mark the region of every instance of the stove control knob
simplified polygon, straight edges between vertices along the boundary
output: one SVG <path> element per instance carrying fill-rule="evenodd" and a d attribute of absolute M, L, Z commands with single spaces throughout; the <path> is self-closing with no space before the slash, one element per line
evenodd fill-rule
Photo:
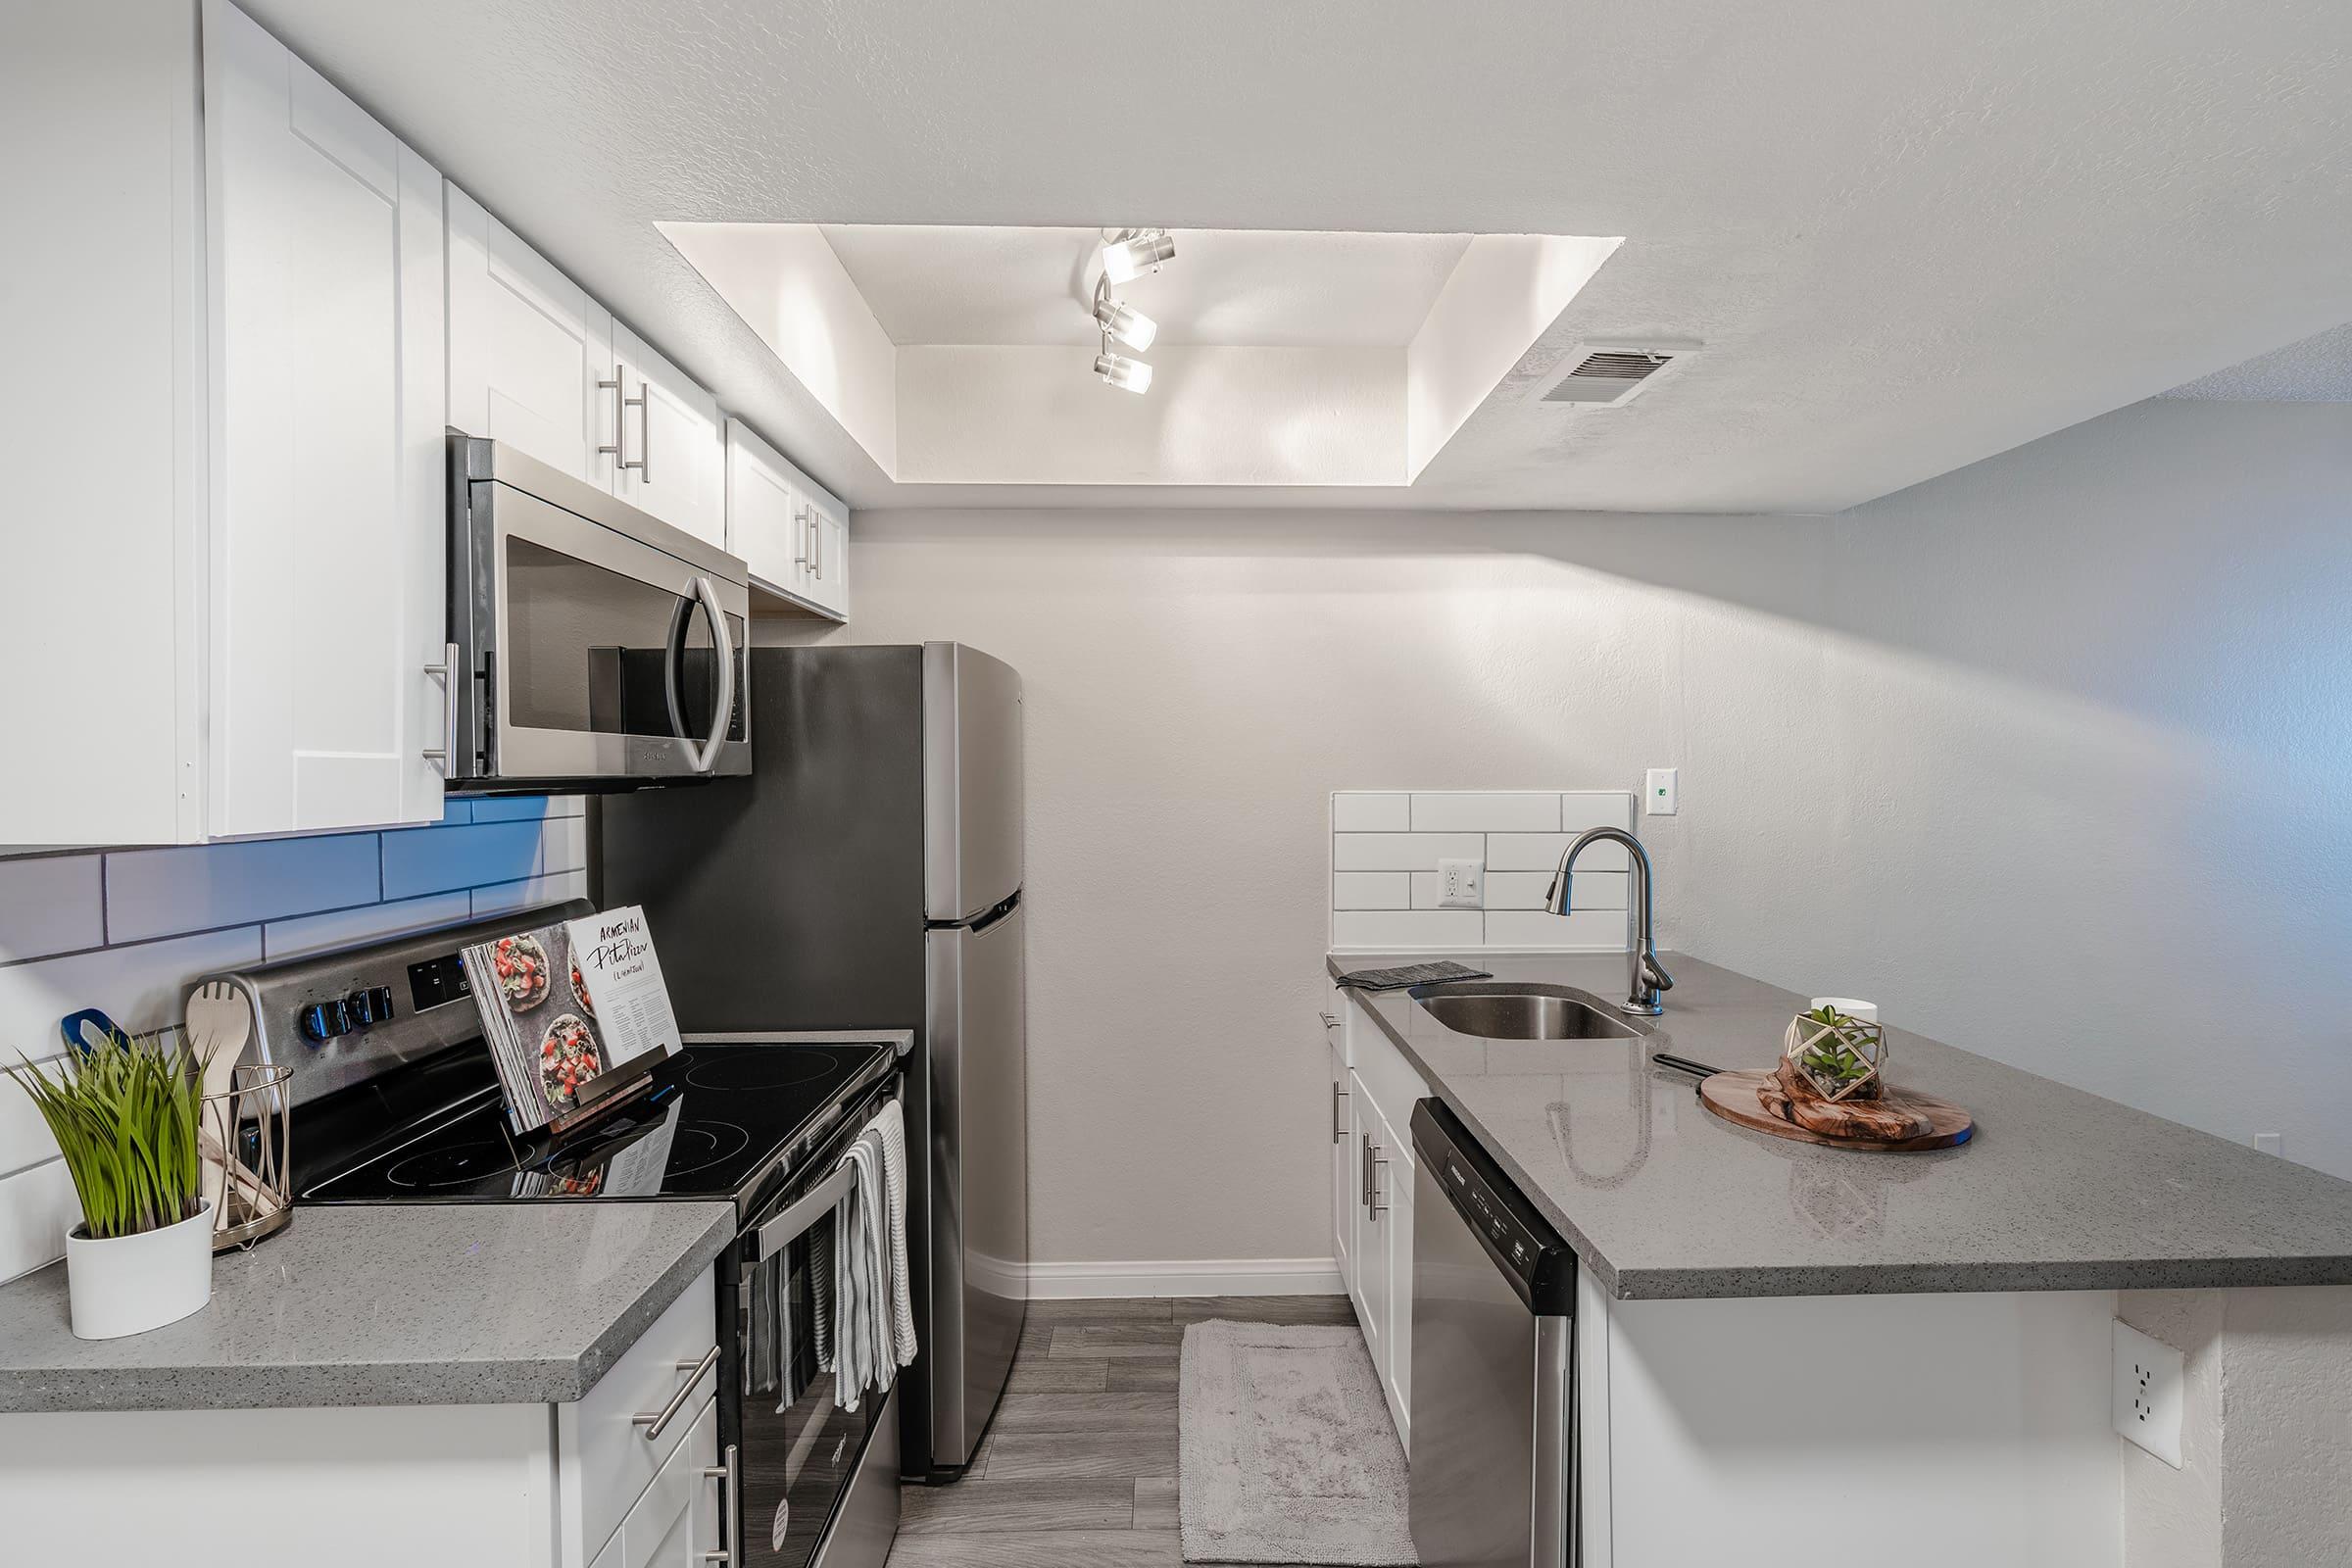
<path fill-rule="evenodd" d="M 376 987 L 353 993 L 343 1004 L 349 1025 L 355 1027 L 387 1021 L 393 1016 L 393 997 L 389 988 Z"/>
<path fill-rule="evenodd" d="M 353 1025 L 345 1003 L 339 999 L 312 1004 L 301 1011 L 299 1018 L 302 1033 L 314 1043 L 322 1043 L 345 1034 Z"/>

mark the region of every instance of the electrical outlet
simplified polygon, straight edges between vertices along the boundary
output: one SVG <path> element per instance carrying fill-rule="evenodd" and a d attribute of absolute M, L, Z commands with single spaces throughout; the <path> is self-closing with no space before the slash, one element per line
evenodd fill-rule
<path fill-rule="evenodd" d="M 1477 859 L 1461 858 L 1441 858 L 1438 862 L 1440 883 L 1439 907 L 1476 909 L 1482 907 L 1483 890 L 1483 862 Z"/>
<path fill-rule="evenodd" d="M 2113 1325 L 2113 1422 L 2116 1432 L 2178 1470 L 2183 1466 L 2180 1454 L 2184 1375 L 2184 1354 L 2117 1319 Z"/>
<path fill-rule="evenodd" d="M 2258 1152 L 2283 1157 L 2282 1134 L 2275 1132 L 2254 1134 L 2252 1140 L 2252 1147 Z"/>
<path fill-rule="evenodd" d="M 1679 768 L 1649 768 L 1646 772 L 1644 792 L 1644 814 L 1658 816 L 1676 815 L 1678 810 Z"/>

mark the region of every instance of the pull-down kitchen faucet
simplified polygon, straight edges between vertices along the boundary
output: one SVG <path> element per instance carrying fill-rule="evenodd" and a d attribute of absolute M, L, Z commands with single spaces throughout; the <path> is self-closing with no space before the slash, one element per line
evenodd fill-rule
<path fill-rule="evenodd" d="M 1629 994 L 1619 1010 L 1629 1014 L 1654 1016 L 1662 1013 L 1661 992 L 1673 988 L 1673 978 L 1659 965 L 1653 942 L 1651 866 L 1643 847 L 1631 833 L 1612 827 L 1595 827 L 1585 832 L 1565 850 L 1546 897 L 1546 906 L 1553 915 L 1570 913 L 1572 865 L 1589 845 L 1601 841 L 1620 843 L 1628 849 L 1634 861 L 1633 893 L 1639 934 L 1629 952 Z"/>

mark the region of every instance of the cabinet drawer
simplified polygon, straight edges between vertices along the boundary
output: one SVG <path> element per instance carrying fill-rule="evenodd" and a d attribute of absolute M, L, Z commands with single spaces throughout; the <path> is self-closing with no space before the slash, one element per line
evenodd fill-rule
<path fill-rule="evenodd" d="M 685 1436 L 627 1513 L 618 1535 L 617 1568 L 701 1568 L 701 1554 L 706 1543 L 715 1544 L 717 1537 L 717 1499 L 721 1482 L 706 1473 L 717 1465 L 717 1419 L 715 1399 L 707 1400 Z"/>
<path fill-rule="evenodd" d="M 664 1409 L 716 1343 L 712 1271 L 707 1270 L 578 1402 L 557 1406 L 560 1484 L 568 1562 L 585 1562 L 596 1555 L 696 1423 L 696 1412 L 716 1389 L 716 1369 L 704 1370 L 683 1407 L 659 1438 L 649 1441 L 635 1416 Z"/>

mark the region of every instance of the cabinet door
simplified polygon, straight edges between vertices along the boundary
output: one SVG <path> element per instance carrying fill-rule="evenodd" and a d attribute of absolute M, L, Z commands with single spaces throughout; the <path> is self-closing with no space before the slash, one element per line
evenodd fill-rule
<path fill-rule="evenodd" d="M 211 791 L 206 829 L 216 837 L 439 820 L 442 777 L 423 752 L 440 744 L 446 693 L 424 666 L 440 662 L 445 619 L 442 180 L 429 166 L 225 0 L 209 0 L 204 13 L 213 388 L 209 598 Z"/>
<path fill-rule="evenodd" d="M 612 491 L 620 408 L 610 313 L 453 184 L 448 189 L 448 423 L 469 434 L 504 441 L 575 477 Z"/>
<path fill-rule="evenodd" d="M 1401 1158 L 1401 1152 L 1381 1172 L 1381 1199 L 1389 1210 L 1381 1216 L 1385 1235 L 1391 1314 L 1389 1354 L 1384 1379 L 1384 1389 L 1401 1443 L 1409 1458 L 1411 1446 L 1410 1397 L 1411 1382 L 1414 1206 L 1413 1166 Z"/>
<path fill-rule="evenodd" d="M 1350 1074 L 1350 1109 L 1355 1126 L 1354 1153 L 1357 1196 L 1354 1231 L 1357 1282 L 1355 1304 L 1375 1368 L 1386 1383 L 1392 1319 L 1391 1281 L 1386 1262 L 1386 1214 L 1376 1213 L 1371 1199 L 1377 1181 L 1385 1174 L 1377 1162 L 1387 1157 L 1386 1129 L 1359 1079 Z"/>
<path fill-rule="evenodd" d="M 798 472 L 741 420 L 731 419 L 726 424 L 726 548 L 746 562 L 754 582 L 770 591 L 792 592 L 797 590 L 800 557 L 805 549 L 793 480 Z"/>
<path fill-rule="evenodd" d="M 840 620 L 849 618 L 849 522 L 846 509 L 835 499 L 811 486 L 805 494 L 806 523 L 810 543 L 803 580 L 803 594 L 812 606 Z"/>
<path fill-rule="evenodd" d="M 719 1467 L 716 1441 L 716 1403 L 707 1402 L 691 1430 L 628 1512 L 615 1541 L 619 1553 L 612 1568 L 705 1568 L 706 1554 L 721 1550 L 719 1496 L 724 1481 L 708 1473 Z M 602 1568 L 614 1547 L 609 1546 L 598 1556 L 596 1568 Z"/>
<path fill-rule="evenodd" d="M 613 355 L 622 386 L 623 410 L 617 444 L 622 448 L 613 492 L 623 500 L 715 547 L 726 548 L 725 453 L 717 401 L 617 320 L 612 329 Z"/>
<path fill-rule="evenodd" d="M 1353 1171 L 1352 1147 L 1348 1129 L 1349 1095 L 1347 1070 L 1339 1048 L 1328 1043 L 1325 1050 L 1328 1081 L 1329 1151 L 1328 1164 L 1334 1258 L 1346 1288 L 1353 1295 L 1355 1262 L 1352 1247 L 1353 1212 L 1357 1205 L 1357 1193 L 1350 1180 Z"/>

